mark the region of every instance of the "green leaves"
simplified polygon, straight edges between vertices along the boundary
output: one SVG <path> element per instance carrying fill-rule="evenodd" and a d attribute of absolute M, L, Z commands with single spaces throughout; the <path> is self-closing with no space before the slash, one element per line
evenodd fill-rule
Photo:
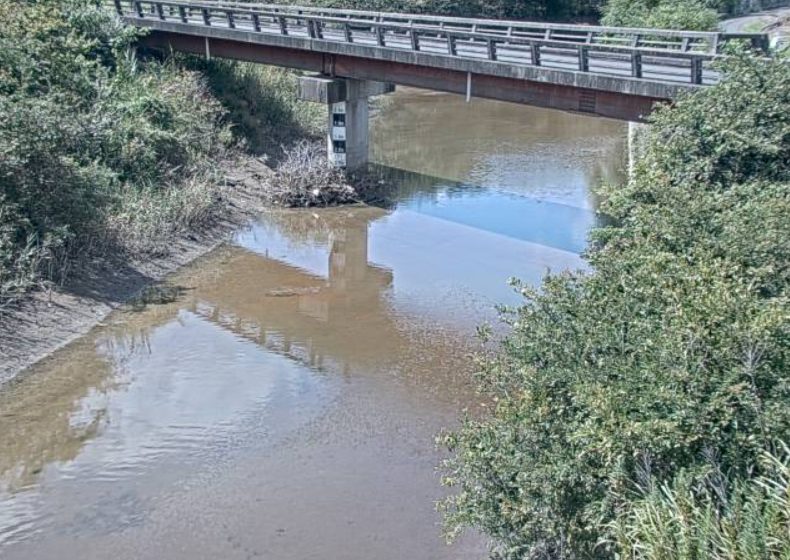
<path fill-rule="evenodd" d="M 599 244 L 589 253 L 594 272 L 587 275 L 564 274 L 547 278 L 538 294 L 526 289 L 524 305 L 505 317 L 512 328 L 497 354 L 481 362 L 483 386 L 497 401 L 492 414 L 468 422 L 451 438 L 454 452 L 444 468 L 459 490 L 446 504 L 450 527 L 477 526 L 494 539 L 496 556 L 507 558 L 611 558 L 616 551 L 610 521 L 631 507 L 633 480 L 639 479 L 642 457 L 651 457 L 651 475 L 661 484 L 685 472 L 694 479 L 709 469 L 713 455 L 718 469 L 731 475 L 732 486 L 760 472 L 760 455 L 775 440 L 790 437 L 790 317 L 788 313 L 788 264 L 790 260 L 790 166 L 788 113 L 790 69 L 783 63 L 736 57 L 723 68 L 727 79 L 656 113 L 643 153 L 628 184 L 602 188 L 606 208 L 615 224 L 595 234 Z"/>
<path fill-rule="evenodd" d="M 700 0 L 608 0 L 603 9 L 602 25 L 611 26 L 709 31 L 715 29 L 718 23 L 718 13 Z"/>
<path fill-rule="evenodd" d="M 113 244 L 119 250 L 140 251 L 146 244 L 126 241 L 139 238 L 134 229 L 152 230 L 151 219 L 175 229 L 179 218 L 201 212 L 190 208 L 176 194 L 202 208 L 212 197 L 199 193 L 195 184 L 210 185 L 217 159 L 222 158 L 231 137 L 223 121 L 224 113 L 200 76 L 169 63 L 137 62 L 129 48 L 138 34 L 91 0 L 50 0 L 35 2 L 15 0 L 0 4 L 0 188 L 4 203 L 15 210 L 4 213 L 0 225 L 5 232 L 0 248 L 0 296 L 19 293 L 36 282 L 42 270 L 35 265 L 55 251 L 77 251 L 80 246 Z M 126 211 L 131 205 L 139 210 L 132 214 Z M 16 278 L 11 284 L 2 278 Z"/>

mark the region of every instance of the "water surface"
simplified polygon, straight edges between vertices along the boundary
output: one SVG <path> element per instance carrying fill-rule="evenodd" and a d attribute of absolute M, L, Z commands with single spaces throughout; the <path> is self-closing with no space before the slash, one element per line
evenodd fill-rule
<path fill-rule="evenodd" d="M 495 319 L 494 304 L 519 302 L 506 280 L 513 275 L 536 284 L 546 272 L 585 267 L 581 254 L 587 233 L 597 219 L 591 186 L 602 180 L 618 181 L 625 128 L 621 123 L 518 106 L 406 90 L 385 101 L 373 126 L 372 155 L 389 187 L 387 206 L 267 212 L 229 244 L 173 276 L 153 303 L 140 303 L 117 312 L 87 336 L 63 349 L 0 392 L 0 557 L 7 559 L 209 559 L 224 558 L 320 559 L 485 558 L 485 541 L 471 533 L 450 547 L 444 543 L 434 503 L 444 495 L 436 469 L 442 453 L 432 443 L 439 429 L 455 426 L 463 409 L 478 413 L 482 405 L 471 380 L 475 325 Z"/>

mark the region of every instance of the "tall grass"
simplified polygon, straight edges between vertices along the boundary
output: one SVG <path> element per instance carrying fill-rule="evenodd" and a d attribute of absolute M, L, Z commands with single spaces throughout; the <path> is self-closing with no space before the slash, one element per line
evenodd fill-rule
<path fill-rule="evenodd" d="M 278 155 L 282 145 L 287 145 L 307 137 L 317 137 L 326 126 L 326 110 L 322 105 L 298 100 L 297 71 L 258 64 L 219 59 L 208 61 L 195 57 L 185 57 L 180 59 L 189 67 L 200 71 L 206 78 L 210 88 L 227 112 L 227 119 L 231 126 L 234 138 L 254 154 Z"/>
<path fill-rule="evenodd" d="M 671 482 L 660 483 L 650 479 L 639 488 L 641 496 L 634 500 L 625 502 L 625 508 L 611 525 L 621 557 L 636 560 L 783 560 L 790 558 L 790 450 L 783 444 L 778 454 L 766 452 L 759 468 L 764 474 L 751 479 L 724 480 L 714 467 L 705 477 L 699 478 L 686 473 L 679 475 Z"/>

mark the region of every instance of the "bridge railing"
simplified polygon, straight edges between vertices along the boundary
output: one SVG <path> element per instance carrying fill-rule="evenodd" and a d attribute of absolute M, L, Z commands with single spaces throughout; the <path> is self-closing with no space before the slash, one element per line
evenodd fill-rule
<path fill-rule="evenodd" d="M 690 33 L 681 37 L 679 45 L 656 44 L 633 34 L 629 44 L 607 39 L 597 30 L 606 29 L 545 24 L 545 31 L 538 36 L 528 35 L 527 28 L 535 24 L 524 24 L 503 34 L 500 28 L 510 22 L 487 22 L 489 27 L 501 26 L 498 31 L 484 26 L 465 28 L 470 20 L 425 16 L 403 23 L 400 15 L 360 12 L 339 14 L 333 11 L 291 7 L 220 2 L 193 3 L 174 0 L 112 0 L 118 14 L 144 26 L 146 20 L 156 20 L 192 26 L 215 26 L 252 32 L 308 38 L 312 40 L 351 43 L 449 56 L 561 69 L 582 72 L 701 85 L 715 82 L 718 74 L 709 68 L 710 62 L 718 58 L 716 45 L 701 49 L 695 41 L 706 39 L 717 44 L 719 33 Z M 676 32 L 662 32 L 659 37 L 676 37 Z"/>
<path fill-rule="evenodd" d="M 593 43 L 616 44 L 627 46 L 640 46 L 714 54 L 718 53 L 723 45 L 733 40 L 749 42 L 753 48 L 764 51 L 768 48 L 768 35 L 761 33 L 733 33 L 615 27 L 502 20 L 396 13 L 259 3 L 231 0 L 207 0 L 207 2 L 222 6 L 246 9 L 260 9 L 279 12 L 320 15 L 350 19 L 444 27 L 465 31 L 538 39 L 542 38 L 579 43 Z"/>

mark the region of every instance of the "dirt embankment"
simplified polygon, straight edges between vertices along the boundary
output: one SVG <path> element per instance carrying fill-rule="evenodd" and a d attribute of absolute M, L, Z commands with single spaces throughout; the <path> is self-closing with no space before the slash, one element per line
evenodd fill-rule
<path fill-rule="evenodd" d="M 133 298 L 144 289 L 180 267 L 209 251 L 227 239 L 253 215 L 264 208 L 267 198 L 264 194 L 275 175 L 273 170 L 259 160 L 246 158 L 227 163 L 226 178 L 215 219 L 199 231 L 190 231 L 172 240 L 171 249 L 166 255 L 147 259 L 131 260 L 106 255 L 99 258 L 84 259 L 69 276 L 64 285 L 51 290 L 34 292 L 0 316 L 0 386 L 15 377 L 26 368 L 87 332 L 102 321 L 112 310 Z"/>

